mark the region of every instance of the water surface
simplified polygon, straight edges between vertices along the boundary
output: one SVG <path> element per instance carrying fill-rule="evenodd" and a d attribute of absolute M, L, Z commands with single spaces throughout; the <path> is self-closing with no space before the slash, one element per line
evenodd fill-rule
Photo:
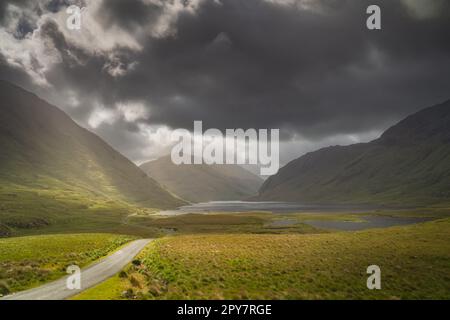
<path fill-rule="evenodd" d="M 205 214 L 216 212 L 261 212 L 284 213 L 300 213 L 305 212 L 312 213 L 317 212 L 340 213 L 344 212 L 348 213 L 357 212 L 367 212 L 376 209 L 375 207 L 369 207 L 342 205 L 306 205 L 298 203 L 288 202 L 258 202 L 236 201 L 214 201 L 210 202 L 198 203 L 181 207 L 175 210 L 160 211 L 160 215 L 177 215 L 190 213 Z"/>
<path fill-rule="evenodd" d="M 328 214 L 353 213 L 368 213 L 380 208 L 366 206 L 332 205 L 306 205 L 298 203 L 288 202 L 258 202 L 236 201 L 211 201 L 213 202 L 198 203 L 184 206 L 174 210 L 161 211 L 160 214 L 169 216 L 174 215 L 180 215 L 192 213 L 199 214 L 205 214 L 221 212 L 235 213 L 258 212 L 268 212 L 276 214 L 303 213 L 313 214 L 315 213 L 319 214 L 324 213 Z M 376 228 L 384 228 L 394 226 L 413 224 L 431 220 L 430 218 L 416 217 L 396 217 L 377 215 L 365 215 L 361 217 L 362 221 L 358 222 L 353 221 L 333 220 L 315 220 L 313 219 L 302 221 L 295 219 L 278 219 L 271 222 L 270 227 L 287 227 L 299 223 L 305 223 L 317 228 L 324 229 L 330 229 L 352 231 Z"/>

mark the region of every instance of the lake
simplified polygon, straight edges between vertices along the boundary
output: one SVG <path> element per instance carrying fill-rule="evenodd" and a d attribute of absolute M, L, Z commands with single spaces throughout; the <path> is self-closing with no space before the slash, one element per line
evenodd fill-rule
<path fill-rule="evenodd" d="M 237 201 L 210 201 L 212 202 L 199 203 L 183 206 L 175 210 L 160 211 L 160 215 L 178 215 L 190 213 L 205 214 L 213 212 L 261 212 L 284 213 L 297 213 L 306 212 L 310 213 L 319 212 L 340 213 L 344 212 L 348 213 L 363 212 L 368 212 L 377 209 L 376 207 L 360 206 L 354 206 L 344 205 L 340 206 L 336 205 L 307 205 L 290 202 L 259 202 Z"/>
<path fill-rule="evenodd" d="M 336 205 L 307 205 L 289 202 L 258 202 L 236 201 L 211 201 L 213 202 L 198 203 L 184 206 L 174 210 L 161 211 L 159 214 L 169 216 L 193 213 L 198 214 L 205 214 L 221 212 L 237 213 L 254 212 L 270 212 L 275 214 L 304 213 L 318 213 L 329 213 L 368 213 L 378 209 L 377 207 L 362 206 Z M 430 218 L 416 217 L 395 217 L 376 215 L 361 216 L 362 222 L 335 220 L 307 220 L 302 222 L 321 229 L 331 229 L 348 231 L 352 231 L 376 228 L 382 228 L 401 225 L 405 225 L 423 222 L 431 220 Z M 283 219 L 273 221 L 271 226 L 276 227 L 284 227 L 300 222 L 295 219 Z"/>

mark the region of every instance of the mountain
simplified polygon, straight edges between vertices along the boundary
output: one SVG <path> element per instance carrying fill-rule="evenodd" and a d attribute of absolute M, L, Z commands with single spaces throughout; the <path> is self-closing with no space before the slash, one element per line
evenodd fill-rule
<path fill-rule="evenodd" d="M 380 138 L 371 142 L 345 146 L 333 146 L 309 153 L 289 163 L 275 175 L 267 179 L 259 191 L 258 200 L 295 201 L 309 203 L 349 204 L 354 203 L 405 205 L 414 205 L 440 203 L 448 203 L 450 199 L 450 100 L 441 104 L 424 109 L 408 117 L 383 133 Z"/>
<path fill-rule="evenodd" d="M 70 210 L 83 209 L 103 209 L 107 211 L 114 207 L 139 206 L 149 208 L 172 208 L 184 203 L 173 196 L 126 158 L 115 150 L 93 133 L 79 126 L 64 112 L 42 100 L 35 95 L 7 82 L 0 81 L 0 223 L 8 217 L 11 225 L 24 223 L 16 217 L 34 215 L 42 211 L 66 213 Z M 39 218 L 25 222 L 31 225 L 43 222 Z"/>
<path fill-rule="evenodd" d="M 148 162 L 141 165 L 141 169 L 172 192 L 182 198 L 192 202 L 200 202 L 224 200 L 236 200 L 243 199 L 256 194 L 263 181 L 261 178 L 237 165 L 208 165 L 204 164 L 192 165 L 176 165 L 172 163 L 170 156 L 166 156 L 157 160 Z"/>

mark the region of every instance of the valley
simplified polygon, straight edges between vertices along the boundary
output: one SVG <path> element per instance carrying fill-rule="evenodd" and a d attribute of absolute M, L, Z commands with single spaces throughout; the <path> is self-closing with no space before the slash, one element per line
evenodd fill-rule
<path fill-rule="evenodd" d="M 36 96 L 10 83 L 0 82 L 0 148 L 0 294 L 5 295 L 46 285 L 64 276 L 67 266 L 75 264 L 84 267 L 98 263 L 137 239 L 156 239 L 129 257 L 130 264 L 91 283 L 98 285 L 77 294 L 74 299 L 444 299 L 450 298 L 450 263 L 449 148 L 450 108 L 448 102 L 421 111 L 389 129 L 378 139 L 369 143 L 325 148 L 302 156 L 280 169 L 279 173 L 265 180 L 239 166 L 176 166 L 166 157 L 137 166 L 93 133 L 79 126 L 66 114 Z M 370 265 L 378 265 L 382 271 L 383 290 L 368 290 L 366 268 Z"/>

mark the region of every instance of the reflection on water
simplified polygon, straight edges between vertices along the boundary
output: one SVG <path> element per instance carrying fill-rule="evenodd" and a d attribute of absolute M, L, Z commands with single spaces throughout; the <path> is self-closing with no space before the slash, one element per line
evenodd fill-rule
<path fill-rule="evenodd" d="M 161 211 L 160 214 L 165 215 L 177 215 L 191 213 L 207 214 L 213 212 L 263 212 L 282 213 L 305 212 L 362 212 L 374 210 L 374 207 L 348 206 L 308 205 L 289 202 L 257 202 L 235 201 L 213 201 L 211 202 L 199 203 L 181 207 L 175 210 Z"/>

